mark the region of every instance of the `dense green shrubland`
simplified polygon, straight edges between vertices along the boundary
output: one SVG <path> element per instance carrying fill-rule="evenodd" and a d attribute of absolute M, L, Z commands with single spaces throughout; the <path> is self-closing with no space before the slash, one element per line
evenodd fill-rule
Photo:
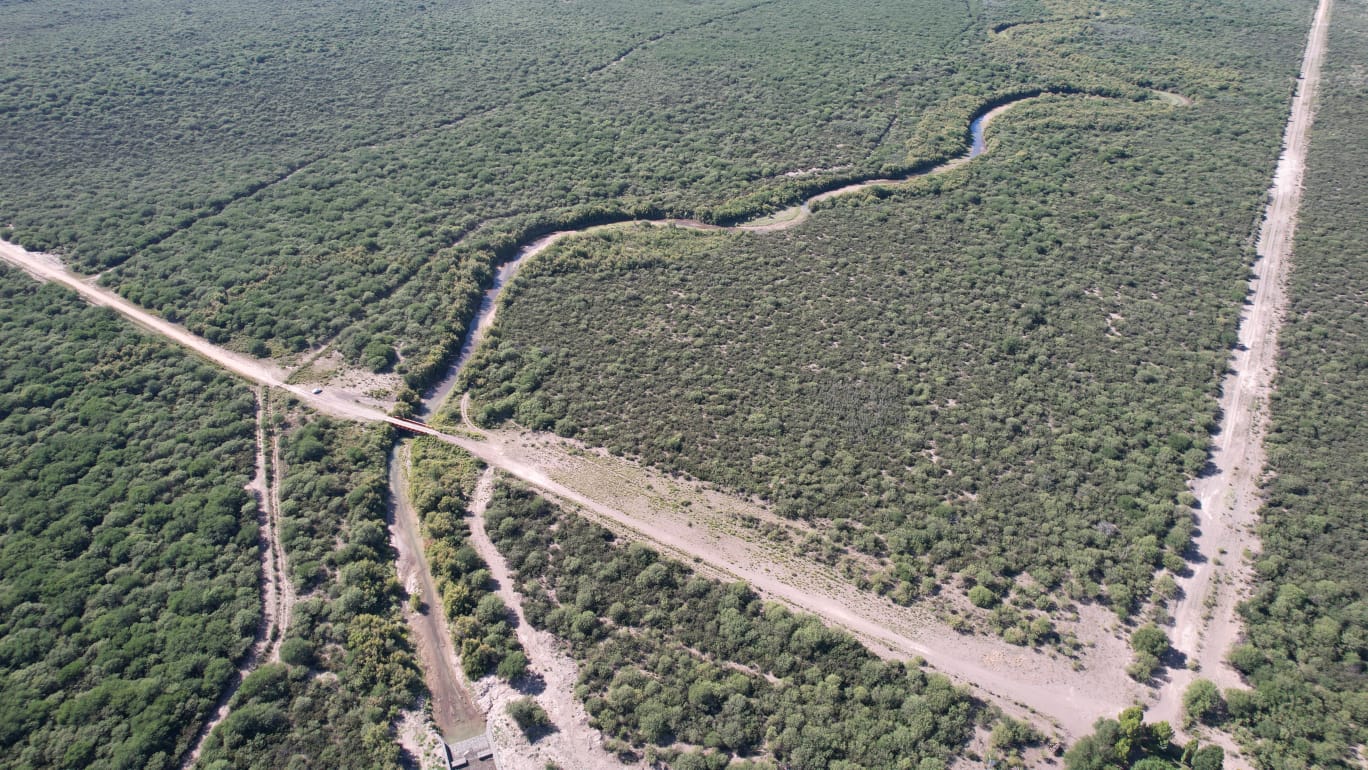
<path fill-rule="evenodd" d="M 314 160 L 361 147 L 407 137 L 555 88 L 577 85 L 583 75 L 653 33 L 694 25 L 748 5 L 734 0 L 648 5 L 619 0 L 552 5 L 538 0 L 463 3 L 379 2 L 359 0 L 288 6 L 254 0 L 230 3 L 129 3 L 116 8 L 87 0 L 45 0 L 5 7 L 6 37 L 0 65 L 0 122 L 7 140 L 0 148 L 12 178 L 0 194 L 1 222 L 18 224 L 26 242 L 46 248 L 63 248 L 85 266 L 110 264 Z"/>
<path fill-rule="evenodd" d="M 15 223 L 14 237 L 30 246 L 61 250 L 87 270 L 121 264 L 104 279 L 139 303 L 186 322 L 196 333 L 261 354 L 294 352 L 339 336 L 337 348 L 358 362 L 369 344 L 396 346 L 412 385 L 425 385 L 432 363 L 455 347 L 492 261 L 509 238 L 575 223 L 670 213 L 729 220 L 787 203 L 837 180 L 891 172 L 961 152 L 968 117 L 983 104 L 1010 94 L 1054 88 L 1138 95 L 1127 68 L 1065 67 L 1035 44 L 988 38 L 973 9 L 948 0 L 909 4 L 881 0 L 834 6 L 809 0 L 652 6 L 542 3 L 448 8 L 353 1 L 331 10 L 153 6 L 94 15 L 79 2 L 53 0 L 16 15 L 16 45 L 7 47 L 0 115 L 13 138 L 6 160 L 24 184 L 0 185 L 0 222 Z M 74 49 L 39 82 L 26 65 L 58 35 Z M 142 41 L 141 25 L 163 31 L 160 44 Z M 477 229 L 481 234 L 462 249 L 451 246 Z"/>
<path fill-rule="evenodd" d="M 282 517 L 286 555 L 300 593 L 281 650 L 281 662 L 264 664 L 249 675 L 231 702 L 231 712 L 206 742 L 201 766 L 209 769 L 302 767 L 367 768 L 399 766 L 399 749 L 390 728 L 400 709 L 411 707 L 422 684 L 399 610 L 403 595 L 397 582 L 386 524 L 386 454 L 392 441 L 388 430 L 349 424 L 296 412 L 284 421 Z"/>
<path fill-rule="evenodd" d="M 0 766 L 19 768 L 171 768 L 184 754 L 254 640 L 260 620 L 255 501 L 243 490 L 253 467 L 253 400 L 250 391 L 201 362 L 128 327 L 110 311 L 88 307 L 62 288 L 35 285 L 27 275 L 0 269 Z"/>
<path fill-rule="evenodd" d="M 659 229 L 606 234 L 564 243 L 523 267 L 490 343 L 467 372 L 482 421 L 512 418 L 529 427 L 555 430 L 771 499 L 784 515 L 825 520 L 835 544 L 888 559 L 873 584 L 906 602 L 958 571 L 1007 593 L 1023 571 L 1047 591 L 1021 609 L 1051 611 L 1056 596 L 1108 600 L 1123 617 L 1150 599 L 1156 569 L 1181 570 L 1190 533 L 1185 481 L 1203 466 L 1214 392 L 1234 330 L 1250 250 L 1249 238 L 1276 149 L 1281 108 L 1231 96 L 1184 109 L 1081 97 L 1045 97 L 1008 112 L 992 132 L 997 150 L 961 171 L 898 190 L 839 200 L 801 228 L 777 236 L 711 235 Z M 1230 140 L 1196 149 L 1217 128 Z"/>
<path fill-rule="evenodd" d="M 962 749 L 980 712 L 977 704 L 943 677 L 903 663 L 880 661 L 852 637 L 825 627 L 819 620 L 761 601 L 748 586 L 710 580 L 644 546 L 619 542 L 608 531 L 521 489 L 499 485 L 486 515 L 489 532 L 515 572 L 528 621 L 567 641 L 582 670 L 577 691 L 598 729 L 677 768 L 723 767 L 729 758 L 756 757 L 756 767 L 831 768 L 944 768 Z"/>
<path fill-rule="evenodd" d="M 78 3 L 53 1 L 43 14 L 16 14 L 16 45 L 6 47 L 2 118 L 14 139 L 7 162 L 27 184 L 0 185 L 0 221 L 16 223 L 15 237 L 30 246 L 61 249 L 87 270 L 123 263 L 105 279 L 138 302 L 180 319 L 207 336 L 278 354 L 317 343 L 364 319 L 341 347 L 354 355 L 379 334 L 395 335 L 418 356 L 433 342 L 425 330 L 465 323 L 463 297 L 480 280 L 482 263 L 446 251 L 461 235 L 492 221 L 491 234 L 516 233 L 557 222 L 656 210 L 695 211 L 764 186 L 784 187 L 787 171 L 861 164 L 895 124 L 913 126 L 920 111 L 954 93 L 959 81 L 947 48 L 969 24 L 963 5 L 946 0 L 912 4 L 875 0 L 851 8 L 798 0 L 782 3 L 563 4 L 535 2 L 452 8 L 355 1 L 338 10 L 144 7 L 106 17 Z M 77 48 L 40 82 L 28 74 L 30 57 L 51 51 L 53 34 Z M 411 280 L 419 297 L 442 297 L 435 307 L 415 307 L 411 297 L 376 304 Z M 617 65 L 600 68 L 634 43 L 658 37 Z M 138 46 L 140 22 L 169 42 Z"/>

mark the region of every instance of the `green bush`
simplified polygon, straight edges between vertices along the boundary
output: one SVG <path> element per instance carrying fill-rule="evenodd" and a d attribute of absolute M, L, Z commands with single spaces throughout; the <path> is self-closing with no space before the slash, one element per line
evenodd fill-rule
<path fill-rule="evenodd" d="M 551 725 L 549 717 L 541 705 L 534 699 L 530 697 L 525 697 L 510 702 L 507 706 L 507 712 L 527 737 L 530 739 Z"/>
<path fill-rule="evenodd" d="M 1185 724 L 1192 725 L 1197 723 L 1212 724 L 1219 722 L 1224 715 L 1225 703 L 1216 685 L 1208 679 L 1196 679 L 1188 686 L 1183 696 L 1183 716 Z"/>
<path fill-rule="evenodd" d="M 991 590 L 981 585 L 974 585 L 968 592 L 968 599 L 976 606 L 982 608 L 990 608 L 998 603 L 998 596 Z"/>

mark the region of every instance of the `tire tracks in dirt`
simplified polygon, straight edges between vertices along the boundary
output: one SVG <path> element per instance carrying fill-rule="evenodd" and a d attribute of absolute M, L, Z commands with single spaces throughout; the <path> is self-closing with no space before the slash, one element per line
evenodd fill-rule
<path fill-rule="evenodd" d="M 278 662 L 285 633 L 289 629 L 297 597 L 289 572 L 283 544 L 283 531 L 281 493 L 283 469 L 280 453 L 280 437 L 274 430 L 270 430 L 271 458 L 268 495 L 265 502 L 267 517 L 267 555 L 270 566 L 266 573 L 271 577 L 269 584 L 272 595 L 264 604 L 268 607 L 273 607 L 273 630 L 266 658 L 271 662 Z M 268 393 L 258 395 L 259 403 L 263 404 L 267 427 L 272 413 Z M 259 422 L 259 434 L 262 427 Z"/>
<path fill-rule="evenodd" d="M 198 732 L 193 746 L 180 766 L 183 770 L 195 766 L 212 732 L 229 714 L 231 701 L 247 677 L 263 662 L 278 662 L 280 646 L 289 623 L 295 599 L 293 588 L 288 582 L 280 534 L 279 471 L 280 467 L 278 438 L 272 436 L 272 468 L 267 468 L 266 436 L 270 419 L 269 392 L 256 388 L 256 473 L 246 487 L 258 501 L 258 524 L 260 531 L 259 557 L 261 565 L 260 588 L 262 616 L 254 643 L 238 668 L 233 680 L 219 697 L 209 721 Z"/>

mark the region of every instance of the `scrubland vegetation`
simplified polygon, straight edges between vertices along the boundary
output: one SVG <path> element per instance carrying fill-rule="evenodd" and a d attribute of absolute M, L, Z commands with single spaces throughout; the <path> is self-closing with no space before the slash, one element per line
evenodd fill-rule
<path fill-rule="evenodd" d="M 1256 558 L 1256 592 L 1244 608 L 1248 641 L 1233 651 L 1231 661 L 1254 685 L 1252 692 L 1230 690 L 1208 717 L 1253 746 L 1253 758 L 1264 768 L 1362 766 L 1362 747 L 1368 740 L 1368 566 L 1368 425 L 1368 319 L 1362 309 L 1368 290 L 1368 208 L 1365 204 L 1368 176 L 1364 153 L 1368 143 L 1362 51 L 1368 50 L 1368 11 L 1361 2 L 1336 2 L 1307 171 L 1289 290 L 1291 304 L 1280 337 L 1279 373 L 1271 405 L 1272 425 L 1267 439 L 1269 476 L 1259 532 L 1263 550 Z"/>
<path fill-rule="evenodd" d="M 403 595 L 396 579 L 386 525 L 385 457 L 391 440 L 389 432 L 292 411 L 284 426 L 282 505 L 286 552 L 299 593 L 278 663 L 265 663 L 249 675 L 234 697 L 228 717 L 209 737 L 199 766 L 209 769 L 310 767 L 367 768 L 398 766 L 399 750 L 389 727 L 400 709 L 411 707 L 423 686 L 399 611 Z"/>
<path fill-rule="evenodd" d="M 672 768 L 719 768 L 740 757 L 743 767 L 844 768 L 945 767 L 963 748 L 977 719 L 987 718 L 980 705 L 942 676 L 925 672 L 915 664 L 881 662 L 853 638 L 824 626 L 819 620 L 761 601 L 748 586 L 708 579 L 642 545 L 619 542 L 608 531 L 519 488 L 500 485 L 486 513 L 487 528 L 514 571 L 529 622 L 565 640 L 582 668 L 577 692 L 599 730 L 622 743 L 622 751 L 657 759 Z"/>
<path fill-rule="evenodd" d="M 898 190 L 836 201 L 798 230 L 764 237 L 647 229 L 569 240 L 529 263 L 511 289 L 491 343 L 468 370 L 480 418 L 553 430 L 765 497 L 785 515 L 826 521 L 830 544 L 886 560 L 869 578 L 873 586 L 907 602 L 947 584 L 955 573 L 1010 603 L 991 622 L 1011 638 L 1028 643 L 1031 621 L 1068 600 L 1101 600 L 1125 618 L 1151 600 L 1156 570 L 1183 570 L 1191 520 L 1184 485 L 1204 464 L 1213 393 L 1234 333 L 1257 220 L 1286 110 L 1286 81 L 1300 32 L 1288 19 L 1288 60 L 1248 64 L 1235 86 L 1223 89 L 1215 67 L 1221 48 L 1207 54 L 1206 100 L 1190 109 L 1081 96 L 1044 97 L 1015 107 L 991 129 L 996 149 L 963 170 Z M 1151 32 L 1183 53 L 1199 30 Z"/>
<path fill-rule="evenodd" d="M 904 110 L 907 122 L 957 91 L 946 48 L 969 23 L 963 4 L 940 0 L 912 5 L 880 0 L 856 8 L 811 2 L 668 4 L 661 9 L 624 3 L 545 7 L 538 3 L 445 9 L 355 2 L 355 12 L 194 7 L 187 13 L 144 8 L 112 23 L 93 24 L 82 4 L 72 3 L 72 24 L 46 30 L 51 14 L 19 17 L 3 116 L 17 141 L 7 160 L 17 182 L 0 187 L 0 221 L 16 223 L 15 237 L 28 246 L 61 250 L 87 270 L 122 264 L 104 280 L 142 305 L 161 311 L 216 341 L 230 340 L 254 352 L 290 353 L 347 331 L 339 346 L 357 359 L 368 343 L 382 337 L 416 358 L 454 344 L 490 260 L 511 234 L 565 222 L 651 211 L 694 212 L 762 187 L 786 184 L 787 171 L 861 163 Z M 140 22 L 187 38 L 168 61 L 148 60 L 116 38 Z M 38 83 L 23 67 L 56 33 L 74 38 L 82 57 Z M 488 222 L 482 248 L 450 250 L 459 238 Z M 613 67 L 604 67 L 634 43 L 676 29 Z M 188 94 L 155 80 L 166 69 L 195 84 Z M 80 189 L 81 206 L 57 207 L 55 189 Z M 102 113 L 138 115 L 137 129 L 120 121 L 90 123 Z M 146 126 L 179 121 L 194 125 L 156 133 Z M 847 62 L 840 69 L 825 65 L 835 55 Z"/>
<path fill-rule="evenodd" d="M 1204 466 L 1216 387 L 1225 366 L 1311 5 L 1301 0 L 1018 2 L 752 0 L 439 3 L 108 3 L 42 0 L 0 10 L 0 235 L 62 256 L 129 298 L 216 342 L 263 357 L 332 345 L 353 363 L 404 375 L 410 404 L 455 352 L 493 268 L 532 233 L 636 217 L 687 216 L 724 224 L 773 210 L 845 181 L 922 169 L 963 152 L 967 120 L 986 105 L 1031 94 L 991 129 L 992 153 L 955 172 L 824 204 L 802 228 L 767 236 L 634 228 L 566 241 L 524 266 L 489 343 L 467 370 L 479 420 L 553 431 L 770 500 L 779 513 L 821 525 L 804 547 L 899 603 L 963 592 L 963 619 L 1017 644 L 1074 644 L 1054 626 L 1072 602 L 1103 602 L 1129 623 L 1136 680 L 1149 680 L 1169 645 L 1156 625 L 1191 542 L 1187 481 Z M 170 767 L 183 755 L 259 630 L 256 506 L 243 487 L 252 465 L 251 393 L 58 291 L 1 273 L 0 314 L 0 764 L 17 767 Z M 1007 756 L 1034 738 L 919 666 L 881 662 L 852 639 L 632 544 L 517 488 L 500 487 L 488 513 L 491 533 L 516 570 L 529 621 L 564 639 L 583 670 L 577 694 L 616 748 L 676 767 L 944 767 L 962 752 L 974 725 L 995 723 L 993 745 Z M 1300 230 L 1269 449 L 1270 477 L 1246 641 L 1231 656 L 1253 690 L 1190 689 L 1188 717 L 1232 731 L 1262 768 L 1345 767 L 1368 738 L 1365 485 L 1364 218 L 1364 11 L 1359 0 L 1340 0 Z M 392 767 L 400 758 L 388 726 L 422 689 L 403 625 L 385 521 L 385 461 L 392 435 L 285 409 L 283 543 L 299 597 L 280 657 L 249 675 L 204 749 L 203 767 Z M 516 678 L 527 664 L 460 519 L 476 468 L 448 446 L 415 442 L 412 490 L 465 672 Z M 1220 749 L 1170 746 L 1166 730 L 1126 711 L 1068 754 L 1069 767 L 1220 767 Z"/>
<path fill-rule="evenodd" d="M 0 766 L 19 768 L 174 768 L 253 642 L 260 618 L 255 501 L 242 489 L 250 477 L 254 454 L 252 393 L 207 365 L 133 329 L 107 311 L 89 308 L 63 289 L 37 286 L 28 276 L 0 269 Z"/>

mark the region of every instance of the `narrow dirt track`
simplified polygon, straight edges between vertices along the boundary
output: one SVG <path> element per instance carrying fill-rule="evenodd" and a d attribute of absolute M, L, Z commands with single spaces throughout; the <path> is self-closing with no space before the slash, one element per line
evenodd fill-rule
<path fill-rule="evenodd" d="M 578 675 L 577 668 L 552 634 L 533 628 L 527 621 L 507 563 L 487 534 L 484 515 L 491 498 L 495 481 L 494 468 L 487 468 L 479 479 L 469 507 L 470 543 L 487 565 L 499 596 L 515 615 L 517 640 L 529 658 L 529 669 L 542 677 L 546 688 L 536 697 L 558 730 L 540 739 L 530 750 L 519 732 L 510 728 L 493 731 L 500 748 L 500 761 L 505 770 L 538 770 L 553 760 L 577 768 L 611 768 L 625 766 L 602 747 L 602 735 L 588 726 L 588 717 L 582 704 L 573 695 Z M 491 718 L 502 711 L 500 707 L 521 694 L 506 685 L 499 684 L 491 688 Z"/>
<path fill-rule="evenodd" d="M 1174 647 L 1197 664 L 1198 673 L 1185 669 L 1173 671 L 1151 710 L 1151 718 L 1179 722 L 1182 692 L 1196 677 L 1208 678 L 1224 688 L 1244 686 L 1239 675 L 1224 659 L 1242 633 L 1236 605 L 1247 594 L 1253 573 L 1244 552 L 1256 553 L 1259 547 L 1255 530 L 1262 501 L 1258 485 L 1265 466 L 1264 437 L 1276 366 L 1278 331 L 1287 306 L 1286 288 L 1309 141 L 1333 1 L 1320 0 L 1305 50 L 1299 86 L 1294 98 L 1257 246 L 1257 258 L 1249 285 L 1251 292 L 1239 323 L 1238 346 L 1231 359 L 1231 371 L 1222 382 L 1219 405 L 1222 416 L 1208 471 L 1190 485 L 1199 502 L 1197 548 L 1200 556 L 1190 575 L 1178 581 L 1183 596 L 1174 609 Z"/>
<path fill-rule="evenodd" d="M 1097 716 L 1114 713 L 1130 701 L 1126 684 L 1106 671 L 1107 682 L 1099 684 L 1096 672 L 1076 672 L 1064 661 L 983 637 L 961 636 L 922 616 L 906 617 L 906 611 L 879 597 L 853 590 L 845 580 L 816 574 L 814 565 L 770 562 L 764 545 L 723 533 L 712 544 L 700 544 L 693 529 L 661 525 L 663 511 L 648 505 L 630 512 L 595 498 L 602 488 L 612 488 L 616 480 L 590 477 L 562 481 L 553 478 L 542 455 L 527 450 L 520 441 L 487 434 L 482 438 L 449 434 L 420 422 L 395 418 L 378 409 L 331 392 L 315 394 L 305 387 L 282 384 L 278 369 L 222 349 L 176 325 L 165 322 L 66 271 L 48 255 L 33 254 L 11 244 L 0 244 L 0 259 L 16 264 L 39 278 L 64 283 L 95 304 L 106 306 L 237 374 L 259 384 L 283 388 L 314 409 L 341 419 L 388 423 L 411 433 L 431 436 L 464 449 L 482 461 L 565 503 L 572 504 L 595 518 L 705 568 L 724 578 L 745 580 L 768 597 L 813 614 L 868 641 L 879 654 L 897 658 L 923 657 L 936 669 L 980 691 L 1013 713 L 1035 712 L 1071 736 L 1084 735 Z M 429 678 L 455 666 L 454 652 L 445 652 L 428 662 Z M 421 540 L 406 543 L 397 538 L 402 560 L 406 554 L 421 555 Z M 436 690 L 454 694 L 458 687 L 437 683 Z M 441 638 L 437 632 L 424 629 L 419 639 Z M 414 574 L 431 580 L 424 563 Z M 395 515 L 413 515 L 400 506 Z"/>
<path fill-rule="evenodd" d="M 974 686 L 1013 713 L 1034 712 L 1074 737 L 1086 733 L 1095 717 L 1116 712 L 1133 698 L 1130 687 L 1107 666 L 1093 666 L 1101 671 L 1079 672 L 1063 661 L 996 640 L 958 635 L 924 615 L 852 588 L 845 579 L 825 574 L 817 564 L 769 561 L 765 546 L 726 533 L 707 546 L 696 542 L 697 532 L 661 526 L 660 510 L 634 503 L 630 509 L 599 499 L 602 478 L 555 479 L 547 470 L 559 461 L 524 451 L 523 442 L 450 435 L 422 423 L 399 419 L 333 388 L 318 394 L 308 387 L 286 383 L 287 371 L 268 363 L 223 349 L 132 304 L 116 294 L 64 268 L 57 258 L 0 241 L 0 259 L 16 265 L 40 280 L 58 282 L 76 291 L 90 303 L 112 308 L 144 328 L 161 335 L 251 381 L 287 391 L 316 410 L 342 419 L 381 422 L 451 443 L 528 484 L 613 526 L 705 567 L 720 577 L 745 580 L 769 597 L 815 615 L 862 638 L 883 655 L 902 658 L 920 656 L 957 681 Z M 725 228 L 687 220 L 662 220 L 648 224 L 708 230 L 771 232 L 796 227 L 808 219 L 811 203 L 878 186 L 895 185 L 956 168 L 982 151 L 981 145 L 963 157 L 911 178 L 869 180 L 822 193 L 764 223 Z M 427 638 L 426 669 L 436 691 L 451 703 L 459 687 L 444 680 L 443 670 L 455 666 L 454 650 L 436 651 L 431 640 L 450 637 L 417 624 L 420 643 Z M 418 581 L 432 581 L 421 553 L 415 516 L 411 525 L 395 530 L 402 560 L 408 552 Z M 516 263 L 569 236 L 599 229 L 555 232 L 525 246 L 508 271 L 516 270 Z M 474 349 L 492 321 L 496 306 L 472 328 L 462 360 Z M 1023 99 L 996 107 L 974 122 L 981 128 Z M 434 586 L 421 586 L 429 607 L 440 607 Z M 396 494 L 396 522 L 410 517 Z M 429 397 L 429 410 L 449 393 L 449 387 Z"/>
<path fill-rule="evenodd" d="M 259 389 L 256 394 L 257 410 L 256 443 L 256 474 L 246 487 L 257 499 L 261 543 L 260 548 L 261 575 L 260 586 L 263 614 L 255 642 L 238 668 L 235 678 L 220 696 L 209 720 L 201 729 L 192 748 L 180 765 L 183 770 L 197 763 L 212 732 L 228 715 L 230 702 L 247 676 L 263 661 L 274 662 L 279 660 L 279 650 L 293 603 L 293 590 L 284 579 L 284 559 L 280 543 L 278 523 L 278 494 L 268 472 L 266 460 L 266 426 L 269 420 L 268 396 Z M 274 468 L 278 470 L 280 462 L 276 456 Z"/>
<path fill-rule="evenodd" d="M 271 467 L 268 479 L 269 491 L 266 506 L 268 517 L 267 542 L 273 564 L 272 568 L 275 614 L 274 624 L 277 631 L 270 644 L 267 659 L 274 663 L 280 660 L 280 650 L 286 631 L 290 628 L 294 606 L 297 601 L 297 594 L 289 573 L 283 542 L 281 491 L 283 473 L 279 436 L 271 431 Z M 270 417 L 269 400 L 265 416 Z"/>

